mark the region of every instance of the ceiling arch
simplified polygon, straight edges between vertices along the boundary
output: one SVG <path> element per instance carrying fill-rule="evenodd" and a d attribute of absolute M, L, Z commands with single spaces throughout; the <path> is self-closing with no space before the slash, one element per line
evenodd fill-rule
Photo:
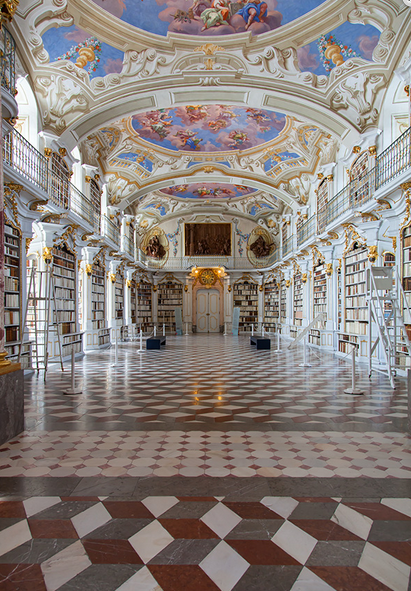
<path fill-rule="evenodd" d="M 120 196 L 119 200 L 115 199 L 111 199 L 111 205 L 115 205 L 121 210 L 126 210 L 130 205 L 144 197 L 149 193 L 173 186 L 194 183 L 214 183 L 223 184 L 242 185 L 264 191 L 273 195 L 293 210 L 297 210 L 301 205 L 288 193 L 284 189 L 275 187 L 273 180 L 262 178 L 258 175 L 245 172 L 242 173 L 234 171 L 222 165 L 216 163 L 211 166 L 205 166 L 202 164 L 196 165 L 188 170 L 169 173 L 160 179 L 156 179 L 145 182 L 139 187 L 134 186 L 134 190 L 130 194 L 125 197 Z"/>

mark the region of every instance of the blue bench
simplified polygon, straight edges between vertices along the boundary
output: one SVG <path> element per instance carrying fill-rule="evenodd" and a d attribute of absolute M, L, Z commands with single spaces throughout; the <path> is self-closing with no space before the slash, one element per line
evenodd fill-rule
<path fill-rule="evenodd" d="M 251 336 L 250 339 L 250 344 L 252 345 L 256 345 L 256 349 L 259 350 L 270 350 L 271 342 L 269 338 L 262 337 L 256 336 Z"/>
<path fill-rule="evenodd" d="M 157 336 L 155 337 L 151 337 L 147 338 L 146 343 L 146 348 L 147 350 L 154 349 L 160 350 L 161 349 L 161 345 L 166 345 L 166 337 L 164 336 Z"/>

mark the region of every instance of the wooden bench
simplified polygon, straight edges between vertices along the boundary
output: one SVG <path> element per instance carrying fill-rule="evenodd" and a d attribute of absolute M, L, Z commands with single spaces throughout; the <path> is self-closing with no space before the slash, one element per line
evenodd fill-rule
<path fill-rule="evenodd" d="M 252 345 L 256 345 L 256 349 L 259 350 L 270 350 L 271 342 L 269 338 L 262 337 L 256 336 L 251 336 L 250 339 L 250 344 Z"/>
<path fill-rule="evenodd" d="M 146 343 L 146 348 L 147 350 L 154 349 L 160 350 L 161 349 L 161 345 L 166 345 L 166 337 L 164 336 L 157 336 L 155 337 L 151 337 L 147 338 Z"/>

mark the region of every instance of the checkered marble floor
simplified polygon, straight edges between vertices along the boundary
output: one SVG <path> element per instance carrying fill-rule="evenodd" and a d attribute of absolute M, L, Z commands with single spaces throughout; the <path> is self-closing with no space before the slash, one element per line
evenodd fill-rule
<path fill-rule="evenodd" d="M 119 364 L 114 368 L 114 350 L 90 353 L 76 364 L 76 384 L 82 388 L 82 394 L 71 397 L 62 395 L 70 383 L 69 373 L 62 374 L 58 366 L 51 367 L 45 385 L 42 374 L 26 378 L 26 424 L 29 429 L 61 430 L 65 428 L 89 430 L 107 429 L 134 430 L 141 424 L 147 426 L 203 428 L 216 425 L 229 428 L 238 427 L 292 428 L 296 430 L 380 427 L 405 429 L 407 413 L 405 380 L 398 380 L 398 387 L 393 392 L 386 377 L 375 372 L 369 381 L 365 365 L 358 368 L 359 384 L 365 395 L 354 397 L 343 393 L 351 384 L 351 364 L 328 353 L 310 352 L 311 368 L 299 368 L 303 351 L 256 351 L 249 345 L 249 337 L 224 337 L 220 335 L 193 335 L 189 337 L 167 337 L 167 347 L 161 351 L 147 351 L 138 355 L 136 343 L 121 344 L 119 348 Z"/>
<path fill-rule="evenodd" d="M 140 499 L 122 499 L 106 497 L 42 496 L 0 500 L 0 588 L 4 591 L 183 591 L 266 591 L 408 591 L 410 578 L 411 560 L 409 536 L 411 524 L 411 500 L 402 498 L 381 498 L 362 501 L 348 498 L 318 497 L 266 496 L 254 501 L 234 501 L 224 496 L 146 496 Z"/>
<path fill-rule="evenodd" d="M 71 476 L 88 477 L 96 476 L 119 477 L 123 476 L 142 477 L 155 476 L 168 477 L 172 476 L 195 477 L 203 476 L 218 477 L 232 476 L 237 477 L 263 476 L 268 477 L 288 477 L 411 478 L 411 453 L 410 438 L 400 433 L 356 432 L 254 432 L 152 431 L 148 432 L 100 431 L 82 432 L 59 431 L 55 432 L 26 432 L 0 448 L 0 475 L 5 477 L 36 476 L 67 477 Z"/>
<path fill-rule="evenodd" d="M 44 384 L 43 374 L 26 377 L 26 431 L 0 448 L 0 591 L 410 591 L 411 471 L 409 438 L 406 434 L 407 400 L 404 379 L 393 392 L 385 376 L 375 373 L 369 381 L 365 366 L 358 367 L 358 383 L 365 395 L 352 397 L 343 393 L 351 383 L 351 363 L 329 354 L 310 351 L 311 368 L 301 368 L 302 351 L 254 351 L 247 337 L 195 336 L 167 337 L 166 349 L 138 354 L 136 343 L 121 343 L 116 367 L 114 350 L 92 352 L 76 364 L 76 384 L 83 392 L 72 397 L 62 394 L 70 385 L 70 374 L 52 365 Z"/>

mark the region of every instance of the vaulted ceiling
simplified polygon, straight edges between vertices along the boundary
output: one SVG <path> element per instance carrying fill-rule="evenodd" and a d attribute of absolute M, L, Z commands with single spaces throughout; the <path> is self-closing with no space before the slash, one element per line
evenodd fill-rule
<path fill-rule="evenodd" d="M 158 221 L 176 212 L 224 205 L 251 218 L 294 210 L 307 202 L 311 184 L 319 171 L 364 133 L 377 127 L 384 95 L 404 47 L 409 43 L 410 12 L 400 0 L 256 0 L 252 4 L 223 0 L 179 0 L 22 0 L 12 30 L 18 41 L 24 71 L 28 71 L 40 110 L 43 129 L 58 135 L 69 148 L 80 147 L 83 161 L 101 169 L 106 178 L 110 203 L 131 214 L 151 215 Z"/>

